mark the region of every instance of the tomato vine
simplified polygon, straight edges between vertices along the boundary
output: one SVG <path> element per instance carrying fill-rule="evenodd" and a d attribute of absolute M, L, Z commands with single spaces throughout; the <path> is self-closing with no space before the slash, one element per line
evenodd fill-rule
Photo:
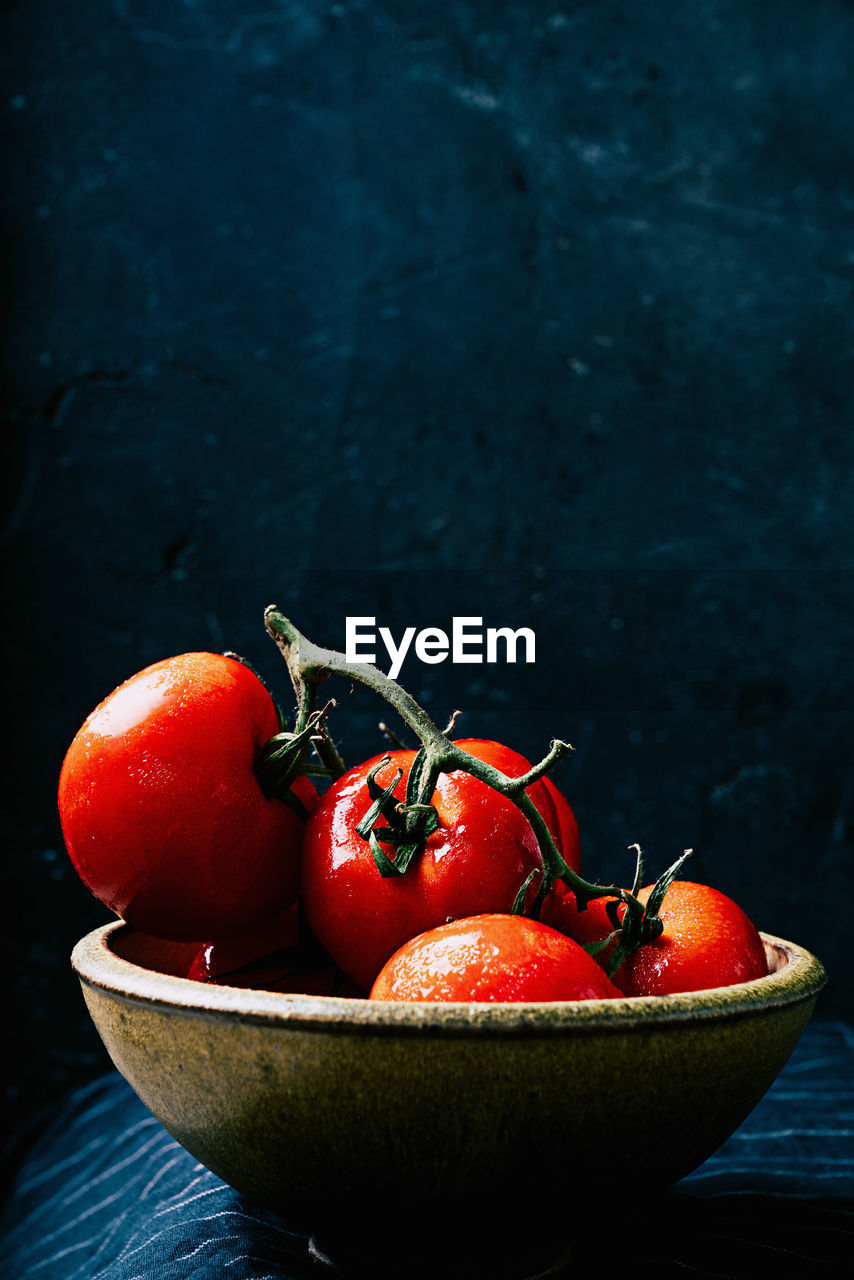
<path fill-rule="evenodd" d="M 633 890 L 596 884 L 584 879 L 565 862 L 544 819 L 526 790 L 573 750 L 568 742 L 555 738 L 546 756 L 520 777 L 511 777 L 454 744 L 445 731 L 440 730 L 411 694 L 373 665 L 349 662 L 344 654 L 312 644 L 273 604 L 265 612 L 265 626 L 284 657 L 296 693 L 298 706 L 295 734 L 299 738 L 311 724 L 311 741 L 325 772 L 336 778 L 344 772 L 343 762 L 316 710 L 318 686 L 330 675 L 340 676 L 364 685 L 385 700 L 417 736 L 421 744 L 407 784 L 405 801 L 394 799 L 394 784 L 384 789 L 374 780 L 379 764 L 367 779 L 368 805 L 357 830 L 370 844 L 378 868 L 384 877 L 404 875 L 439 822 L 431 803 L 439 774 L 460 771 L 472 775 L 520 808 L 535 834 L 542 863 L 542 877 L 527 913 L 536 918 L 555 883 L 561 880 L 574 895 L 580 912 L 595 898 L 613 897 L 613 911 L 609 913 L 617 943 L 608 967 L 609 977 L 629 954 L 661 933 L 662 925 L 657 913 L 667 889 L 689 854 L 689 850 L 659 878 L 646 906 L 638 898 L 642 867 L 639 848 Z M 528 881 L 520 889 L 513 910 L 523 910 Z M 380 848 L 380 842 L 397 846 L 394 860 Z M 376 827 L 381 817 L 388 825 Z"/>

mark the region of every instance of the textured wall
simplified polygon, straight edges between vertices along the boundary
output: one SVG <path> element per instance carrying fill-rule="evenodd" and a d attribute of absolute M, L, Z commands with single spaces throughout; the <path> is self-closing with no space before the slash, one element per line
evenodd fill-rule
<path fill-rule="evenodd" d="M 7 257 L 4 470 L 8 694 L 6 881 L 17 1046 L 9 1097 L 33 1102 L 100 1068 L 103 1059 L 67 967 L 72 941 L 105 918 L 67 865 L 54 812 L 55 776 L 81 719 L 115 684 L 153 659 L 196 647 L 241 649 L 284 691 L 283 670 L 260 622 L 271 600 L 320 642 L 341 645 L 347 613 L 375 613 L 389 626 L 446 624 L 455 612 L 538 630 L 537 668 L 404 667 L 402 680 L 441 718 L 460 705 L 467 733 L 501 737 L 536 755 L 557 732 L 578 748 L 558 777 L 576 803 L 591 872 L 620 878 L 627 843 L 639 839 L 657 871 L 687 844 L 697 849 L 693 874 L 727 889 L 768 929 L 813 945 L 831 969 L 828 1008 L 852 995 L 842 955 L 852 862 L 852 406 L 854 190 L 851 143 L 854 12 L 843 0 L 694 0 L 690 3 L 361 3 L 113 0 L 12 3 L 3 21 L 4 239 Z M 356 694 L 338 714 L 337 735 L 350 761 L 375 751 L 378 707 Z"/>

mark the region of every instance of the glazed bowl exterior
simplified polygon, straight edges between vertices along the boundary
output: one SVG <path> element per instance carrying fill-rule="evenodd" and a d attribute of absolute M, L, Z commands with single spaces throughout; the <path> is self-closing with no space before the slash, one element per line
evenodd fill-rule
<path fill-rule="evenodd" d="M 151 939 L 116 921 L 85 936 L 72 954 L 87 1006 L 112 1060 L 156 1118 L 194 1157 L 242 1193 L 279 1213 L 296 1229 L 314 1233 L 334 1253 L 369 1254 L 381 1237 L 392 1251 L 403 1247 L 438 1256 L 462 1235 L 475 1254 L 494 1238 L 496 1222 L 519 1243 L 520 1254 L 551 1256 L 572 1231 L 573 1206 L 606 1202 L 619 1209 L 617 1167 L 629 1151 L 647 1194 L 664 1188 L 701 1164 L 733 1132 L 766 1092 L 798 1042 L 826 976 L 818 960 L 797 945 L 763 934 L 771 972 L 761 979 L 734 986 L 664 997 L 535 1004 L 409 1004 L 266 992 L 192 982 L 184 977 L 193 948 Z"/>

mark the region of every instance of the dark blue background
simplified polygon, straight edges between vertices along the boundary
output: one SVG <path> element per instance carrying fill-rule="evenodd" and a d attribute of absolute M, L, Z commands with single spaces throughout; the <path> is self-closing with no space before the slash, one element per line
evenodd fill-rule
<path fill-rule="evenodd" d="M 485 625 L 534 626 L 539 644 L 536 668 L 404 667 L 402 679 L 440 720 L 461 706 L 465 733 L 503 738 L 534 757 L 558 733 L 578 748 L 557 776 L 577 807 L 591 874 L 625 879 L 628 843 L 640 840 L 655 872 L 693 844 L 696 875 L 731 893 L 764 928 L 813 947 L 831 970 L 824 1008 L 839 1009 L 852 992 L 843 952 L 852 868 L 852 452 L 854 213 L 851 76 L 854 12 L 843 0 L 695 0 L 691 3 L 362 3 L 112 0 L 33 0 L 8 6 L 3 23 L 4 234 L 9 280 L 4 348 L 7 733 L 5 867 L 10 1017 L 17 1028 L 8 1097 L 19 1110 L 98 1073 L 105 1061 L 67 966 L 72 942 L 106 918 L 67 864 L 55 815 L 55 784 L 64 751 L 85 715 L 114 685 L 152 660 L 191 648 L 238 648 L 285 694 L 284 671 L 260 621 L 273 600 L 319 643 L 342 645 L 346 614 L 376 614 L 385 625 L 448 625 L 453 614 L 483 615 Z M 332 724 L 348 761 L 375 752 L 380 708 L 355 694 Z"/>

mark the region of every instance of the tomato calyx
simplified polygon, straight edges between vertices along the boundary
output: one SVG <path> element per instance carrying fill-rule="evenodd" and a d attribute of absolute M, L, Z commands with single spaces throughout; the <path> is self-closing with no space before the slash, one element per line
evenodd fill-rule
<path fill-rule="evenodd" d="M 668 889 L 693 851 L 689 848 L 657 879 L 645 905 L 638 896 L 643 882 L 643 860 L 640 845 L 629 846 L 636 851 L 636 870 L 631 891 L 617 889 L 605 909 L 614 931 L 601 941 L 585 944 L 585 950 L 595 956 L 616 942 L 606 968 L 607 976 L 612 979 L 625 960 L 642 946 L 653 941 L 662 934 L 665 925 L 658 914 Z"/>
<path fill-rule="evenodd" d="M 404 772 L 399 767 L 391 784 L 384 790 L 376 780 L 377 773 L 391 762 L 388 754 L 369 770 L 365 780 L 372 804 L 356 827 L 356 832 L 369 843 L 376 866 L 384 878 L 403 875 L 414 858 L 423 851 L 426 839 L 441 826 L 437 811 L 429 801 L 435 786 L 435 779 L 424 778 L 428 754 L 423 747 L 415 755 L 407 780 L 405 802 L 398 802 L 394 792 Z M 395 857 L 391 860 L 381 847 L 381 843 L 395 845 Z M 388 824 L 384 827 L 374 826 L 381 816 Z"/>
<path fill-rule="evenodd" d="M 304 727 L 296 731 L 283 730 L 266 741 L 254 763 L 255 774 L 264 793 L 284 802 L 294 809 L 305 822 L 308 812 L 302 802 L 292 789 L 293 782 L 302 775 L 327 771 L 306 766 L 307 752 L 319 741 L 328 712 L 337 704 L 331 699 L 324 708 L 312 712 L 307 716 Z"/>

